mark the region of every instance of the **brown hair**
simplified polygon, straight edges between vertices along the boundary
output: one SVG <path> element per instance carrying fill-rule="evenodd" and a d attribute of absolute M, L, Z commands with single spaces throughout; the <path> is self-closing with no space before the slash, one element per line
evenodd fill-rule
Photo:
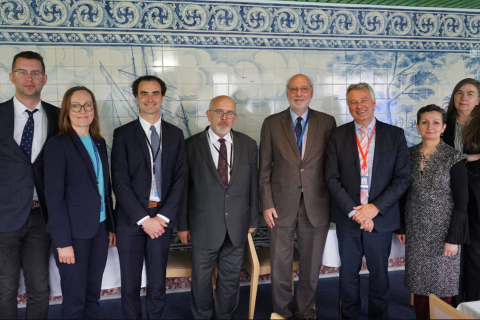
<path fill-rule="evenodd" d="M 131 89 L 132 87 L 132 92 L 135 98 L 139 97 L 138 96 L 138 90 L 139 84 L 143 81 L 149 82 L 152 81 L 156 81 L 160 84 L 161 88 L 161 93 L 162 97 L 164 97 L 166 93 L 167 89 L 165 82 L 159 78 L 155 76 L 151 75 L 145 75 L 136 79 L 132 84 Z"/>
<path fill-rule="evenodd" d="M 479 145 L 478 137 L 480 129 L 480 109 L 478 105 L 477 105 L 472 112 L 470 116 L 470 121 L 464 127 L 462 135 L 462 139 L 466 150 L 473 151 L 472 149 L 477 149 Z M 463 86 L 467 84 L 471 84 L 475 86 L 480 98 L 480 82 L 472 78 L 465 78 L 458 83 L 454 88 L 451 96 L 447 110 L 447 121 L 450 125 L 455 124 L 457 117 L 457 112 L 456 108 L 454 104 L 454 96 Z"/>
<path fill-rule="evenodd" d="M 15 64 L 17 59 L 22 58 L 27 59 L 31 59 L 38 60 L 41 64 L 42 68 L 42 72 L 46 73 L 45 72 L 45 66 L 43 58 L 39 53 L 31 51 L 24 51 L 15 55 L 13 59 L 12 66 L 12 72 L 15 71 Z"/>
<path fill-rule="evenodd" d="M 91 96 L 94 104 L 94 118 L 89 128 L 89 133 L 93 139 L 102 139 L 100 132 L 99 118 L 98 116 L 97 105 L 95 97 L 91 90 L 83 86 L 76 86 L 68 89 L 64 95 L 61 107 L 59 121 L 59 133 L 64 133 L 71 137 L 73 130 L 69 117 L 71 98 L 74 92 L 80 91 L 84 91 L 88 92 Z"/>

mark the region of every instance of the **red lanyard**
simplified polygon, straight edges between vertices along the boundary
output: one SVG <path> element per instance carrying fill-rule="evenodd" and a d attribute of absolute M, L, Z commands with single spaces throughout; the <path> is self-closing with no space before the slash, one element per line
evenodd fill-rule
<path fill-rule="evenodd" d="M 363 152 L 360 142 L 356 133 L 355 134 L 358 147 L 359 150 L 361 155 L 364 162 L 363 161 L 362 169 L 366 170 L 368 166 L 367 164 L 367 160 L 368 152 L 371 142 L 376 130 L 376 123 L 375 125 L 369 139 L 367 148 L 366 152 Z"/>

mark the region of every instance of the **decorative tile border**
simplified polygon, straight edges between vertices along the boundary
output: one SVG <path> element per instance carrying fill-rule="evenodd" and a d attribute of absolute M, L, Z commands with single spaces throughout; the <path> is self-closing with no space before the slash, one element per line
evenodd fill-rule
<path fill-rule="evenodd" d="M 146 45 L 190 47 L 275 48 L 328 50 L 399 50 L 463 52 L 480 49 L 480 14 L 472 11 L 413 10 L 379 7 L 349 7 L 301 4 L 270 3 L 267 7 L 264 3 L 236 2 L 228 3 L 208 1 L 125 1 L 115 0 L 105 1 L 83 0 L 0 0 L 0 44 L 21 44 L 116 45 Z"/>

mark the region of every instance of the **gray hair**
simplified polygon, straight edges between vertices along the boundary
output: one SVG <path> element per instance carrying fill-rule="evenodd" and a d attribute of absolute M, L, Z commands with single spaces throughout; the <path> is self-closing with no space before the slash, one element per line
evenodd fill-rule
<path fill-rule="evenodd" d="M 286 86 L 287 88 L 289 84 L 293 78 L 299 76 L 303 76 L 309 80 L 310 84 L 310 87 L 311 85 L 313 89 L 313 83 L 312 79 L 308 76 L 304 74 L 296 74 L 289 78 L 286 84 Z"/>
<path fill-rule="evenodd" d="M 346 95 L 347 97 L 351 90 L 359 90 L 368 89 L 370 93 L 372 100 L 376 101 L 375 96 L 375 94 L 373 89 L 369 84 L 365 83 L 356 83 L 358 84 L 353 84 L 349 85 L 346 92 Z M 348 102 L 347 100 L 347 104 L 348 106 Z"/>

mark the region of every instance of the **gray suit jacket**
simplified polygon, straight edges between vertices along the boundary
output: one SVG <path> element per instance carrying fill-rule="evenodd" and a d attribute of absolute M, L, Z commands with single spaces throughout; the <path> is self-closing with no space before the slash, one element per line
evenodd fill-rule
<path fill-rule="evenodd" d="M 257 228 L 259 212 L 258 193 L 257 143 L 245 134 L 233 131 L 233 166 L 228 188 L 224 187 L 216 168 L 210 149 L 206 130 L 193 136 L 186 140 L 188 171 L 186 178 L 184 197 L 178 213 L 178 231 L 191 231 L 192 245 L 209 249 L 218 249 L 223 243 L 227 232 L 232 242 L 235 247 L 243 247 L 247 239 L 248 228 Z"/>

